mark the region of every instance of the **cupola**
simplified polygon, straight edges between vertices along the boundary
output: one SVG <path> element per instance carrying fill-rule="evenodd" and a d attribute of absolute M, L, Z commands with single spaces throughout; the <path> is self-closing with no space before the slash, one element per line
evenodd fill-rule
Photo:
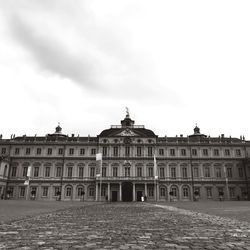
<path fill-rule="evenodd" d="M 121 122 L 122 127 L 133 127 L 135 122 L 133 122 L 135 121 L 131 119 L 130 116 L 128 108 L 126 108 L 126 117 Z"/>

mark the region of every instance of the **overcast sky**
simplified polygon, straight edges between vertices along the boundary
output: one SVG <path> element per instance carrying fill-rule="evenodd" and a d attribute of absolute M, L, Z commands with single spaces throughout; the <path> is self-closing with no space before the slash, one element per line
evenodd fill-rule
<path fill-rule="evenodd" d="M 176 1 L 116 0 L 112 1 L 54 0 L 0 0 L 0 105 L 1 109 L 0 132 L 4 138 L 10 138 L 10 134 L 21 135 L 43 135 L 54 132 L 59 121 L 65 134 L 97 135 L 112 124 L 120 124 L 120 120 L 125 117 L 125 107 L 129 108 L 131 117 L 139 125 L 144 125 L 160 136 L 188 135 L 193 133 L 196 122 L 203 133 L 212 136 L 218 136 L 223 133 L 227 136 L 239 137 L 243 135 L 250 140 L 250 112 L 249 108 L 250 82 L 250 1 Z"/>

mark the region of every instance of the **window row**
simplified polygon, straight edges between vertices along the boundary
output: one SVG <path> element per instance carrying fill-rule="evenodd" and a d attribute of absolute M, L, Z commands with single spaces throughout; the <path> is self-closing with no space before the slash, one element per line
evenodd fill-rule
<path fill-rule="evenodd" d="M 102 177 L 112 176 L 113 177 L 123 176 L 128 177 L 132 176 L 141 177 L 150 177 L 159 176 L 159 178 L 167 178 L 166 172 L 167 172 L 165 167 L 158 167 L 156 173 L 153 167 L 137 167 L 133 168 L 130 166 L 124 166 L 123 168 L 113 167 L 110 168 L 110 172 L 108 167 L 102 167 L 101 171 L 95 167 L 78 167 L 76 173 L 75 171 L 73 175 L 73 167 L 64 167 L 64 177 L 77 177 L 81 178 L 86 177 L 95 177 L 97 171 L 101 173 Z M 218 178 L 226 178 L 224 177 L 233 178 L 233 167 L 213 167 L 206 166 L 202 168 L 194 167 L 191 169 L 187 167 L 181 167 L 179 171 L 176 167 L 169 167 L 169 178 L 178 178 L 180 177 L 185 178 L 191 178 L 192 174 L 194 178 L 204 177 L 207 178 L 213 177 Z M 42 176 L 47 177 L 62 177 L 62 166 L 53 168 L 48 166 L 49 167 L 33 167 L 33 172 L 32 177 L 40 177 Z M 242 178 L 245 176 L 243 167 L 239 167 L 235 169 L 239 172 L 237 177 Z M 11 172 L 11 177 L 17 177 L 17 167 L 12 165 Z M 24 166 L 26 167 L 22 167 L 21 177 L 27 177 L 28 166 Z"/>
<path fill-rule="evenodd" d="M 36 155 L 42 155 L 43 151 L 44 152 L 48 155 L 52 155 L 55 154 L 60 155 L 64 155 L 64 149 L 65 148 L 59 148 L 55 149 L 51 148 L 48 148 L 44 150 L 41 148 L 37 148 L 33 150 Z M 86 150 L 85 148 L 81 148 L 78 150 L 77 150 L 74 148 L 70 148 L 66 150 L 68 152 L 65 152 L 68 155 L 75 155 L 76 153 L 76 152 L 80 155 L 84 155 L 86 154 Z M 28 147 L 24 149 L 24 154 L 27 155 L 31 155 L 31 153 L 32 149 Z M 21 148 L 18 147 L 14 149 L 14 153 L 15 155 L 19 155 L 21 152 Z M 96 156 L 96 148 L 91 148 L 90 150 L 90 154 L 94 156 L 95 154 Z"/>
<path fill-rule="evenodd" d="M 206 148 L 200 150 L 193 148 L 190 150 L 185 148 L 178 150 L 174 148 L 167 149 L 163 148 L 158 148 L 158 151 L 157 155 L 160 156 L 168 155 L 171 156 L 191 156 L 198 156 L 198 155 L 206 157 L 207 156 L 229 156 L 227 157 L 234 156 L 239 157 L 243 155 L 241 149 L 234 149 L 236 150 L 228 149 L 224 149 L 223 151 L 217 148 L 210 150 Z M 130 146 L 120 147 L 116 146 L 111 148 L 111 147 L 104 146 L 102 149 L 102 153 L 104 157 L 107 156 L 138 156 L 138 157 L 146 155 L 147 156 L 153 156 L 154 152 L 154 148 L 150 146 L 146 148 L 142 147 L 138 147 L 134 148 Z M 35 148 L 33 154 L 42 155 L 43 152 L 48 155 L 52 155 L 55 154 L 60 155 L 64 155 L 64 148 L 56 148 L 58 149 L 50 148 L 45 149 L 39 148 Z M 85 155 L 88 149 L 82 148 L 78 150 L 74 148 L 68 148 L 65 153 L 68 155 Z M 33 150 L 29 147 L 24 148 L 24 155 L 31 155 Z M 14 150 L 14 155 L 19 155 L 22 149 L 17 146 Z M 89 154 L 94 156 L 97 152 L 96 148 L 91 148 Z M 1 154 L 6 154 L 7 150 L 6 148 L 1 148 Z"/>
<path fill-rule="evenodd" d="M 52 189 L 52 188 L 48 186 L 42 186 L 41 188 L 41 192 L 40 196 L 43 198 L 49 197 L 51 191 L 52 193 L 52 196 L 56 197 L 60 195 L 61 193 L 61 187 L 59 186 L 53 187 L 53 192 Z M 75 194 L 77 198 L 81 198 L 86 195 L 89 197 L 94 197 L 95 195 L 95 187 L 93 186 L 89 186 L 87 190 L 87 192 L 85 195 L 85 188 L 82 186 L 78 186 L 76 189 L 76 194 Z M 64 196 L 67 198 L 72 198 L 73 194 L 73 187 L 69 185 L 64 188 Z M 38 187 L 34 186 L 31 186 L 29 191 L 30 193 L 30 198 L 34 198 L 38 196 Z M 27 187 L 23 186 L 21 186 L 18 191 L 18 195 L 21 199 L 21 197 L 26 197 Z M 8 193 L 9 197 L 13 197 L 14 195 L 14 187 L 12 186 L 11 185 L 8 189 Z"/>

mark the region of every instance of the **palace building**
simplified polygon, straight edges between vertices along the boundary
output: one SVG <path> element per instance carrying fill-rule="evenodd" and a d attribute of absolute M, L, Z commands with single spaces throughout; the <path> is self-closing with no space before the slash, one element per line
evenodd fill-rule
<path fill-rule="evenodd" d="M 246 141 L 244 137 L 238 138 L 226 137 L 222 135 L 218 137 L 211 137 L 201 133 L 200 129 L 196 126 L 193 133 L 186 137 L 182 135 L 174 137 L 159 137 L 151 130 L 147 129 L 142 125 L 135 125 L 127 110 L 126 117 L 121 121 L 121 125 L 114 125 L 104 130 L 96 137 L 87 136 L 85 137 L 73 135 L 69 136 L 62 133 L 62 128 L 58 125 L 54 133 L 43 136 L 13 136 L 9 139 L 0 138 L 0 194 L 2 199 L 68 200 L 101 201 L 141 201 L 142 196 L 149 201 L 199 200 L 217 200 L 221 199 L 240 200 L 246 200 L 250 198 L 250 162 L 248 156 L 250 152 L 250 141 Z M 101 157 L 97 162 L 96 158 L 97 154 Z"/>

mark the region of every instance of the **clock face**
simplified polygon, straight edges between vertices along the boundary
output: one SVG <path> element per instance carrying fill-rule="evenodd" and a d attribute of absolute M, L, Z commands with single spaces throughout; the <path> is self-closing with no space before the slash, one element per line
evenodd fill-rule
<path fill-rule="evenodd" d="M 127 144 L 131 143 L 132 139 L 131 141 L 131 138 L 127 137 L 128 138 L 124 138 L 124 143 Z"/>

